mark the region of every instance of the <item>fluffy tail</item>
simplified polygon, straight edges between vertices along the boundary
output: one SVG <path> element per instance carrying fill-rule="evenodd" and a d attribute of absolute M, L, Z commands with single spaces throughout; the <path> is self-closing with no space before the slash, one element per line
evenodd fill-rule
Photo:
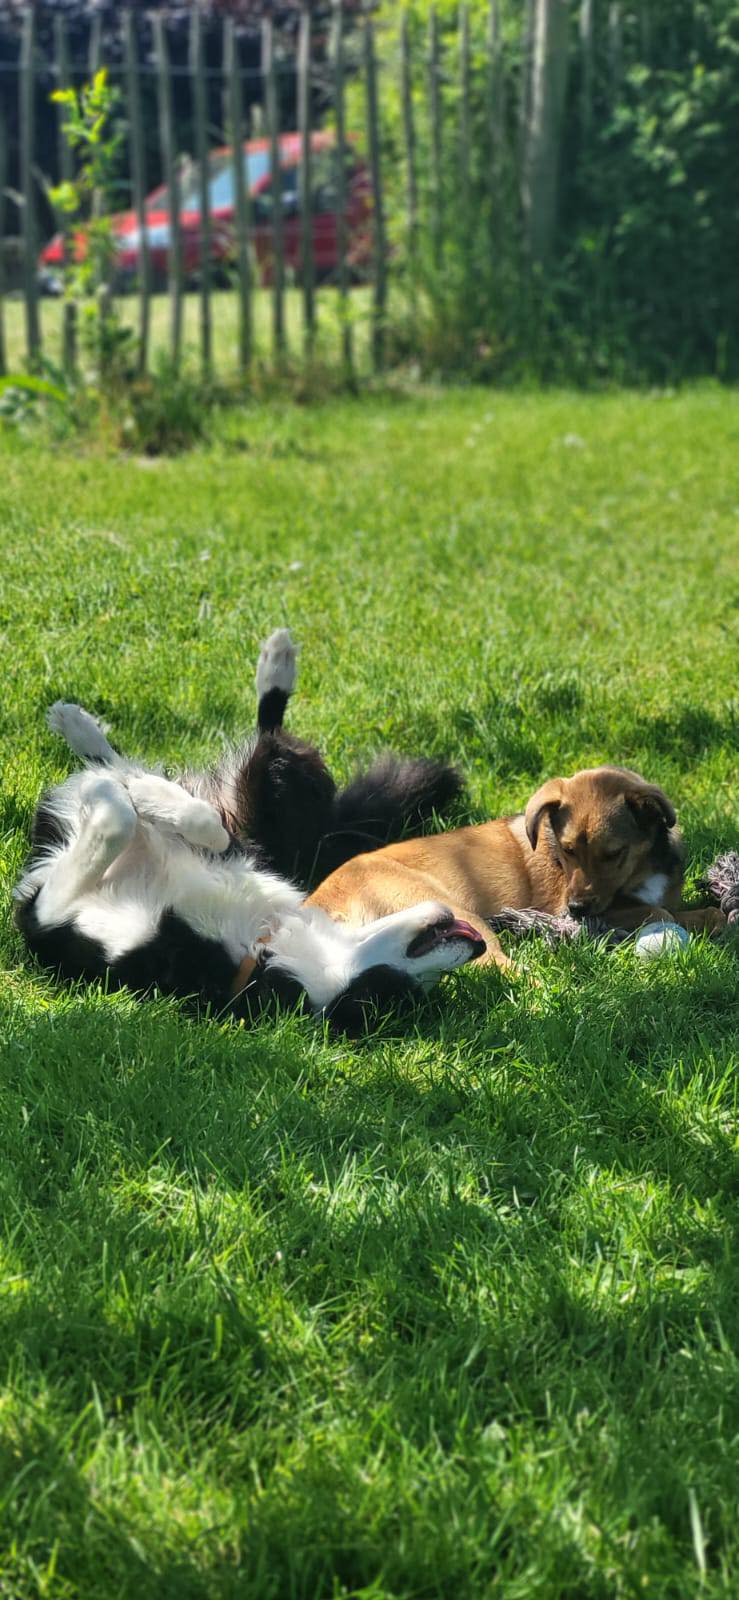
<path fill-rule="evenodd" d="M 84 760 L 111 765 L 117 764 L 121 758 L 107 739 L 104 727 L 94 716 L 79 705 L 57 701 L 48 710 L 46 720 L 50 729 L 62 737 L 76 754 Z"/>
<path fill-rule="evenodd" d="M 330 828 L 321 842 L 317 864 L 317 882 L 355 855 L 379 848 L 417 830 L 435 814 L 444 814 L 462 791 L 463 781 L 456 769 L 443 763 L 428 759 L 403 760 L 388 752 L 378 758 L 366 773 L 359 774 L 348 787 L 336 795 L 333 802 Z"/>
<path fill-rule="evenodd" d="M 269 732 L 281 727 L 289 698 L 295 686 L 297 658 L 297 650 L 288 629 L 278 629 L 271 634 L 262 647 L 258 662 L 256 676 L 257 708 L 257 726 L 260 733 Z"/>

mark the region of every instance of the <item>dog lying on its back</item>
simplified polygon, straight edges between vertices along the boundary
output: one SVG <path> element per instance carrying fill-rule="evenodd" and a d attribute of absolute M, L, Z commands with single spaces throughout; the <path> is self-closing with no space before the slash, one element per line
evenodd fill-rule
<path fill-rule="evenodd" d="M 197 998 L 246 1017 L 277 992 L 306 993 L 312 1007 L 350 1028 L 362 1023 L 366 1005 L 403 994 L 416 977 L 426 982 L 480 953 L 480 937 L 435 900 L 357 930 L 337 926 L 318 908 L 305 906 L 301 886 L 368 846 L 378 845 L 447 806 L 461 785 L 454 770 L 432 761 L 402 761 L 387 754 L 339 793 L 318 751 L 285 732 L 281 723 L 295 677 L 295 654 L 289 634 L 281 629 L 265 643 L 257 669 L 258 731 L 256 738 L 230 752 L 213 773 L 186 774 L 177 783 L 121 757 L 111 746 L 98 722 L 80 707 L 58 703 L 48 719 L 87 765 L 42 799 L 34 817 L 32 857 L 16 889 L 17 921 L 33 954 L 65 978 L 107 978 L 110 984 Z"/>
<path fill-rule="evenodd" d="M 531 798 L 523 814 L 439 835 L 395 843 L 369 856 L 363 853 L 330 875 L 310 899 L 334 918 L 354 924 L 409 907 L 428 896 L 442 898 L 458 917 L 477 929 L 487 946 L 478 960 L 506 967 L 511 965 L 486 923 L 507 910 L 535 909 L 555 915 L 602 916 L 614 926 L 635 928 L 648 919 L 677 920 L 688 929 L 718 933 L 727 923 L 718 909 L 692 910 L 682 905 L 683 847 L 673 805 L 661 789 L 627 769 L 606 766 L 547 781 Z"/>

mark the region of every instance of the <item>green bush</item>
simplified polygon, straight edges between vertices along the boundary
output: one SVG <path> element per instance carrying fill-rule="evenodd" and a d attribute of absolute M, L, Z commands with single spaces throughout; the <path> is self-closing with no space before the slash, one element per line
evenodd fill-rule
<path fill-rule="evenodd" d="M 469 190 L 462 181 L 458 7 L 448 3 L 437 8 L 442 46 L 443 252 L 439 260 L 432 239 L 433 186 L 426 37 L 430 0 L 415 0 L 409 12 L 414 64 L 413 93 L 419 173 L 420 229 L 414 258 L 409 252 L 399 55 L 399 8 L 385 0 L 378 23 L 384 61 L 383 112 L 389 226 L 397 263 L 404 270 L 409 303 L 389 329 L 396 354 L 415 352 L 425 367 L 495 376 L 526 371 L 545 378 L 674 380 L 689 373 L 738 374 L 739 220 L 735 172 L 739 133 L 739 0 L 660 0 L 647 12 L 624 5 L 618 38 L 609 31 L 604 7 L 595 6 L 592 95 L 588 118 L 574 4 L 569 83 L 562 148 L 559 229 L 552 263 L 545 276 L 529 270 L 523 247 L 520 196 L 521 133 L 520 116 L 525 55 L 520 8 L 502 6 L 503 68 L 498 149 L 493 144 L 486 5 L 477 0 L 470 8 L 471 33 Z M 354 111 L 361 117 L 361 88 L 356 85 Z"/>

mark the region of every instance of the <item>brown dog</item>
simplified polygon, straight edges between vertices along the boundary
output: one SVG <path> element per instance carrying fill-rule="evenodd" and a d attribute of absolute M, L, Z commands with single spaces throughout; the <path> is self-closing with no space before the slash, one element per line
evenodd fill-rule
<path fill-rule="evenodd" d="M 529 801 L 525 813 L 434 836 L 407 840 L 352 859 L 326 878 L 309 899 L 338 920 L 361 924 L 425 900 L 440 900 L 479 932 L 487 947 L 480 962 L 511 965 L 485 921 L 507 909 L 536 909 L 555 914 L 602 915 L 615 926 L 635 928 L 642 922 L 657 919 L 678 921 L 687 928 L 717 932 L 726 922 L 718 910 L 690 910 L 682 906 L 683 850 L 674 807 L 661 789 L 626 769 L 604 766 L 546 782 Z"/>

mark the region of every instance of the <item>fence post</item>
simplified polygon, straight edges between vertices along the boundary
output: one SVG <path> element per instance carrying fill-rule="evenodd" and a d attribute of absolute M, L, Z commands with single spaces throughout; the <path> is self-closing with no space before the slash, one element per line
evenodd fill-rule
<path fill-rule="evenodd" d="M 556 225 L 561 134 L 569 63 L 569 0 L 536 0 L 533 68 L 529 117 L 524 153 L 523 180 L 524 235 L 530 263 L 545 268 L 552 250 Z"/>
<path fill-rule="evenodd" d="M 618 97 L 621 91 L 623 79 L 623 32 L 621 8 L 619 0 L 611 0 L 608 12 L 608 38 L 612 93 L 614 102 Z"/>
<path fill-rule="evenodd" d="M 412 68 L 408 10 L 405 6 L 401 15 L 400 34 L 401 70 L 401 92 L 406 163 L 407 227 L 407 264 L 411 301 L 415 308 L 416 290 L 418 228 L 418 196 L 416 158 L 416 141 L 412 93 Z"/>
<path fill-rule="evenodd" d="M 346 181 L 347 151 L 345 121 L 343 10 L 343 0 L 333 0 L 334 7 L 333 48 L 333 71 L 337 150 L 337 235 L 339 294 L 344 372 L 348 382 L 353 380 L 353 344 L 348 295 L 349 286 L 348 273 L 347 186 Z"/>
<path fill-rule="evenodd" d="M 460 8 L 459 17 L 459 82 L 460 104 L 459 131 L 460 153 L 460 180 L 462 211 L 465 229 L 469 226 L 470 200 L 470 159 L 471 125 L 470 102 L 470 39 L 468 6 L 465 2 Z"/>
<path fill-rule="evenodd" d="M 74 372 L 76 361 L 76 304 L 65 295 L 62 312 L 62 363 L 65 372 L 70 375 Z M 62 14 L 57 13 L 54 18 L 54 45 L 56 61 L 56 74 L 59 88 L 66 91 L 72 83 L 70 70 L 65 19 Z M 58 155 L 60 176 L 63 183 L 72 182 L 74 178 L 74 163 L 71 149 L 65 133 L 65 115 L 63 106 L 58 108 Z M 63 267 L 65 279 L 70 257 L 70 224 L 68 212 L 63 211 L 60 219 L 63 242 Z"/>
<path fill-rule="evenodd" d="M 373 364 L 377 371 L 384 365 L 385 346 L 385 326 L 387 293 L 384 214 L 383 205 L 376 62 L 374 42 L 374 26 L 368 18 L 364 25 L 364 61 L 366 80 L 368 136 L 373 202 L 374 287 L 373 302 L 372 335 Z"/>
<path fill-rule="evenodd" d="M 6 375 L 7 367 L 5 336 L 4 292 L 5 274 L 5 260 L 3 248 L 4 234 L 5 190 L 7 179 L 7 125 L 4 110 L 0 110 L 0 376 Z"/>
<path fill-rule="evenodd" d="M 87 71 L 89 80 L 92 80 L 100 67 L 101 61 L 102 33 L 102 12 L 96 9 L 93 13 L 91 20 L 88 41 Z"/>
<path fill-rule="evenodd" d="M 153 19 L 155 49 L 157 61 L 160 133 L 165 181 L 168 197 L 169 231 L 168 266 L 168 284 L 170 299 L 171 353 L 173 364 L 177 369 L 181 358 L 182 334 L 182 265 L 180 207 L 180 189 L 176 148 L 170 64 L 165 19 L 161 12 L 156 12 Z"/>
<path fill-rule="evenodd" d="M 197 164 L 200 215 L 199 238 L 200 264 L 200 337 L 203 376 L 210 376 L 212 365 L 211 307 L 211 234 L 207 124 L 207 95 L 204 53 L 204 33 L 200 8 L 195 6 L 190 16 L 190 68 L 193 85 L 196 160 Z"/>
<path fill-rule="evenodd" d="M 124 40 L 127 80 L 132 189 L 139 239 L 139 339 L 138 366 L 141 373 L 147 370 L 150 322 L 150 259 L 145 201 L 146 189 L 145 162 L 135 18 L 131 9 L 124 11 Z"/>
<path fill-rule="evenodd" d="M 27 353 L 30 363 L 35 364 L 41 352 L 41 338 L 38 301 L 37 262 L 37 239 L 33 169 L 34 117 L 34 60 L 35 28 L 34 9 L 28 6 L 23 13 L 20 64 L 20 170 L 23 211 L 22 231 L 24 250 L 23 275 L 24 285 Z"/>
<path fill-rule="evenodd" d="M 443 254 L 442 175 L 442 138 L 440 84 L 440 65 L 437 11 L 432 7 L 429 14 L 429 35 L 428 54 L 429 76 L 429 107 L 431 130 L 431 228 L 434 265 L 437 271 L 441 269 Z"/>
<path fill-rule="evenodd" d="M 278 363 L 282 362 L 285 346 L 284 303 L 284 254 L 282 188 L 282 172 L 280 159 L 279 116 L 274 45 L 274 30 L 271 17 L 266 17 L 262 24 L 262 66 L 265 94 L 267 129 L 270 145 L 272 210 L 273 259 L 272 265 L 273 347 Z"/>
<path fill-rule="evenodd" d="M 493 228 L 499 239 L 502 237 L 505 220 L 503 214 L 503 170 L 505 139 L 505 86 L 502 62 L 500 0 L 490 0 L 489 26 L 488 32 L 490 102 L 490 137 L 492 220 Z"/>
<path fill-rule="evenodd" d="M 249 198 L 244 151 L 243 101 L 238 54 L 238 46 L 234 18 L 226 17 L 224 38 L 224 69 L 227 75 L 228 123 L 232 147 L 235 200 L 237 263 L 239 290 L 239 358 L 241 370 L 246 374 L 251 360 L 253 336 L 252 325 L 251 271 L 249 253 Z"/>
<path fill-rule="evenodd" d="M 593 101 L 593 0 L 580 0 L 579 29 L 581 60 L 581 88 L 580 111 L 581 148 L 585 149 L 589 143 L 592 123 Z"/>
<path fill-rule="evenodd" d="M 300 139 L 301 276 L 303 294 L 305 355 L 310 355 L 313 348 L 315 329 L 315 314 L 311 137 L 311 14 L 306 4 L 301 4 L 298 46 L 298 123 Z"/>

